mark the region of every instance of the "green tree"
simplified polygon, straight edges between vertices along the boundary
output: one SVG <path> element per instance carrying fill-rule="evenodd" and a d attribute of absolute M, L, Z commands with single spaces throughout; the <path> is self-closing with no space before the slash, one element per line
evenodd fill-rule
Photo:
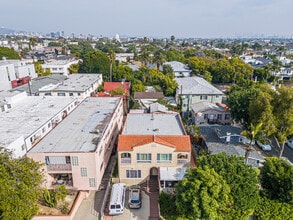
<path fill-rule="evenodd" d="M 230 194 L 232 198 L 233 204 L 231 202 L 230 208 L 230 212 L 226 215 L 226 219 L 244 219 L 253 213 L 254 209 L 258 202 L 259 194 L 258 179 L 258 175 L 257 171 L 250 166 L 244 163 L 244 158 L 233 155 L 228 157 L 225 153 L 221 153 L 221 154 L 205 156 L 200 158 L 198 162 L 198 167 L 203 167 L 208 166 L 212 169 L 214 169 L 216 173 L 220 175 L 229 186 L 230 190 L 231 190 Z"/>
<path fill-rule="evenodd" d="M 252 123 L 250 123 L 250 125 L 247 130 L 244 130 L 241 134 L 248 138 L 249 140 L 249 142 L 246 148 L 245 157 L 245 164 L 248 164 L 248 160 L 250 152 L 252 149 L 252 142 L 256 140 L 261 134 L 262 136 L 263 129 L 262 122 L 259 122 L 259 123 L 255 125 Z"/>
<path fill-rule="evenodd" d="M 189 62 L 190 67 L 193 72 L 197 74 L 203 75 L 204 73 L 207 69 L 207 65 L 204 59 L 194 56 L 194 57 L 189 58 L 188 62 Z"/>
<path fill-rule="evenodd" d="M 78 64 L 71 64 L 68 69 L 70 74 L 74 73 L 78 73 L 79 68 L 80 64 L 80 62 L 76 63 Z"/>
<path fill-rule="evenodd" d="M 174 71 L 171 65 L 166 64 L 164 65 L 163 66 L 163 72 L 165 75 L 169 73 L 170 74 L 174 75 Z"/>
<path fill-rule="evenodd" d="M 279 153 L 279 157 L 281 157 L 283 153 L 284 149 L 285 142 L 286 142 L 289 135 L 293 134 L 293 87 L 287 87 L 283 86 L 279 88 L 278 87 L 277 91 L 273 94 L 273 99 L 272 103 L 273 107 L 274 122 L 273 122 L 276 129 L 273 135 L 275 139 L 280 150 Z"/>
<path fill-rule="evenodd" d="M 158 50 L 156 51 L 155 52 L 153 58 L 152 62 L 153 60 L 153 64 L 154 62 L 157 66 L 157 70 L 159 73 L 159 69 L 161 65 L 165 62 L 166 62 L 166 57 L 163 52 L 162 50 Z"/>
<path fill-rule="evenodd" d="M 261 198 L 260 202 L 257 204 L 256 209 L 254 213 L 258 220 L 268 220 L 272 219 L 277 220 L 291 220 L 293 215 L 293 208 L 291 204 L 285 203 L 277 202 L 279 201 L 270 200 L 264 197 L 265 198 Z"/>
<path fill-rule="evenodd" d="M 223 178 L 218 174 L 213 169 L 206 166 L 193 169 L 188 170 L 187 176 L 181 180 L 176 186 L 176 206 L 179 213 L 185 216 L 189 219 L 225 219 L 225 215 L 229 212 L 229 207 L 233 204 L 230 195 L 230 188 Z"/>
<path fill-rule="evenodd" d="M 171 49 L 166 51 L 166 55 L 167 61 L 176 61 L 185 63 L 185 58 L 183 54 L 178 51 L 174 49 Z"/>
<path fill-rule="evenodd" d="M 234 69 L 234 73 L 233 80 L 234 83 L 240 80 L 241 79 L 251 79 L 253 74 L 253 67 L 250 65 L 245 63 L 240 59 L 235 57 L 229 60 Z"/>
<path fill-rule="evenodd" d="M 3 59 L 4 56 L 6 59 L 18 59 L 19 61 L 20 57 L 19 55 L 15 50 L 8 48 L 4 47 L 0 47 L 0 60 Z"/>
<path fill-rule="evenodd" d="M 140 55 L 139 53 L 138 58 L 143 64 L 143 65 L 147 66 L 145 65 L 151 60 L 150 53 L 150 52 L 148 48 L 149 47 L 143 46 L 141 48 Z"/>
<path fill-rule="evenodd" d="M 12 153 L 1 147 L 0 150 L 0 212 L 1 216 L 0 217 L 3 220 L 18 219 L 30 219 L 37 213 L 38 207 L 38 200 L 42 193 L 40 186 L 43 180 L 43 174 L 40 172 L 42 164 L 36 162 L 31 159 L 26 157 L 17 159 L 12 157 Z"/>
<path fill-rule="evenodd" d="M 172 42 L 175 40 L 175 36 L 173 35 L 172 34 L 170 38 Z"/>
<path fill-rule="evenodd" d="M 267 157 L 265 163 L 261 169 L 260 178 L 260 182 L 263 189 L 263 194 L 268 198 L 272 200 L 277 200 L 280 202 L 284 202 L 293 205 L 293 166 L 286 161 L 283 160 L 276 157 Z"/>
<path fill-rule="evenodd" d="M 104 80 L 109 79 L 110 61 L 107 55 L 101 51 L 97 50 L 99 51 L 90 52 L 85 55 L 82 63 L 80 64 L 79 73 L 99 73 L 103 74 L 103 78 Z"/>
<path fill-rule="evenodd" d="M 34 65 L 36 72 L 38 75 L 39 76 L 47 76 L 51 74 L 51 73 L 50 69 L 48 69 L 44 70 L 40 62 L 35 62 Z"/>

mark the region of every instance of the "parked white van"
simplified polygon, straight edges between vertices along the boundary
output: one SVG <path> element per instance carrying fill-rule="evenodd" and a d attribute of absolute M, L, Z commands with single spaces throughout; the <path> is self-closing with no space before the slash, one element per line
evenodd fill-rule
<path fill-rule="evenodd" d="M 113 184 L 112 188 L 110 201 L 109 208 L 109 215 L 115 215 L 122 214 L 124 210 L 125 198 L 126 188 L 126 184 L 124 183 L 115 183 L 117 184 Z"/>

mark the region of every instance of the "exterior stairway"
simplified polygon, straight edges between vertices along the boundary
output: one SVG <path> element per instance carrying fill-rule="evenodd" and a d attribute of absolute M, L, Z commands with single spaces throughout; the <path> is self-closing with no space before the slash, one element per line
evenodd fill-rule
<path fill-rule="evenodd" d="M 148 187 L 149 190 L 148 193 L 150 201 L 150 213 L 149 220 L 158 220 L 160 219 L 159 214 L 158 200 L 159 194 L 159 189 L 158 176 L 156 175 L 150 175 Z"/>

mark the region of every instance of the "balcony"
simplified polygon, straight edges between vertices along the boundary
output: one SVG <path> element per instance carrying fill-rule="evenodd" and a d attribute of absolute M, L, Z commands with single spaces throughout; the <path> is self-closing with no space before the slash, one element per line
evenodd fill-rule
<path fill-rule="evenodd" d="M 71 171 L 72 169 L 72 168 L 71 164 L 51 164 L 47 165 L 47 170 L 50 171 Z"/>
<path fill-rule="evenodd" d="M 177 159 L 177 164 L 187 164 L 189 162 L 188 159 Z"/>
<path fill-rule="evenodd" d="M 121 164 L 131 164 L 131 158 L 121 158 Z"/>

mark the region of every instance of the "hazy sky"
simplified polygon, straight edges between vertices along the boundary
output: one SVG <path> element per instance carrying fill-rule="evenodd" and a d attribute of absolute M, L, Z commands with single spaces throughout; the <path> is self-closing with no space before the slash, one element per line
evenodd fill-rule
<path fill-rule="evenodd" d="M 72 33 L 92 34 L 106 36 L 112 36 L 117 33 L 120 35 L 137 36 L 169 37 L 173 34 L 176 38 L 183 37 L 200 37 L 204 38 L 223 37 L 234 37 L 238 35 L 252 36 L 256 34 L 287 36 L 293 36 L 293 0 L 1 0 L 0 7 L 0 26 L 19 30 L 49 33 L 48 32 L 64 31 L 68 35 Z"/>

